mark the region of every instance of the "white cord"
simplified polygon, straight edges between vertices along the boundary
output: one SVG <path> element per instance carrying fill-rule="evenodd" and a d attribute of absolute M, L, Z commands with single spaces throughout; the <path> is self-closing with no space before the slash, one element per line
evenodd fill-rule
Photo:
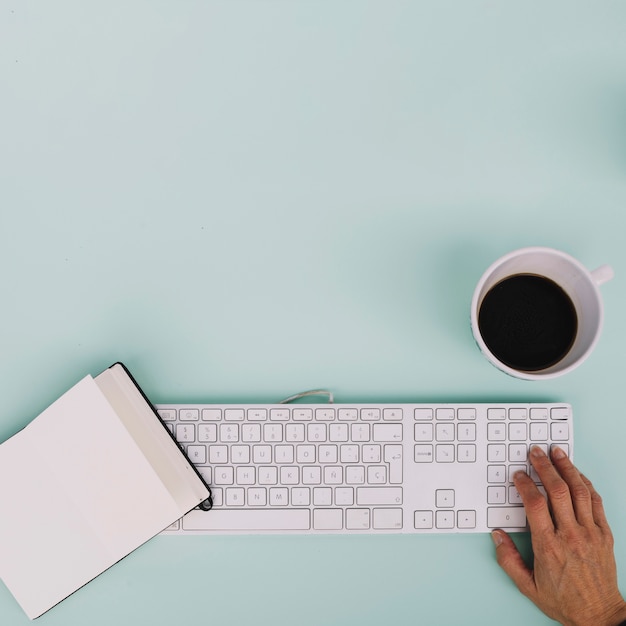
<path fill-rule="evenodd" d="M 318 395 L 324 395 L 328 396 L 328 403 L 332 404 L 334 401 L 334 397 L 332 392 L 327 390 L 311 390 L 294 395 L 280 401 L 278 404 L 284 404 L 292 402 L 301 398 Z"/>

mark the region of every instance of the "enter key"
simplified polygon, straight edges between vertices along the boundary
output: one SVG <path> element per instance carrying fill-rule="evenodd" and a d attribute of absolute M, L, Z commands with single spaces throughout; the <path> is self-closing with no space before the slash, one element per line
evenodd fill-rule
<path fill-rule="evenodd" d="M 403 447 L 400 445 L 384 445 L 384 461 L 389 464 L 388 480 L 390 484 L 402 484 L 403 476 Z"/>

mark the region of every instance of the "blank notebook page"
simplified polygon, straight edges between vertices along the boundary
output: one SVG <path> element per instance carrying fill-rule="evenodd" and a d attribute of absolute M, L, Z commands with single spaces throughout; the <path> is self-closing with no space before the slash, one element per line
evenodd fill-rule
<path fill-rule="evenodd" d="M 168 525 L 179 515 L 178 507 L 111 408 L 93 379 L 87 376 L 23 430 L 0 446 L 0 501 L 2 508 L 0 519 L 0 576 L 31 618 L 39 615 L 106 569 Z M 88 413 L 80 408 L 90 406 Z"/>

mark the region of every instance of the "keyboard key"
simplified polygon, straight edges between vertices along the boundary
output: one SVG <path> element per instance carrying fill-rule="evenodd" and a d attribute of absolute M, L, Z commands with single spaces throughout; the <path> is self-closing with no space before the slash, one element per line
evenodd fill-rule
<path fill-rule="evenodd" d="M 287 506 L 289 503 L 289 496 L 288 498 L 289 491 L 287 488 L 281 487 L 273 487 L 269 489 L 269 506 Z"/>
<path fill-rule="evenodd" d="M 335 504 L 338 506 L 352 506 L 354 503 L 354 489 L 351 487 L 336 487 L 335 490 Z"/>
<path fill-rule="evenodd" d="M 505 465 L 489 465 L 488 468 L 488 483 L 502 483 L 506 482 L 507 474 Z"/>
<path fill-rule="evenodd" d="M 225 489 L 225 501 L 227 506 L 244 506 L 244 488 L 233 487 Z"/>
<path fill-rule="evenodd" d="M 294 424 L 295 423 L 290 423 L 285 425 L 285 440 L 289 442 L 305 442 L 305 425 L 300 423 Z"/>
<path fill-rule="evenodd" d="M 358 413 L 357 409 L 349 408 L 342 408 L 338 410 L 338 419 L 346 421 L 356 421 L 358 418 Z"/>
<path fill-rule="evenodd" d="M 436 461 L 439 463 L 450 463 L 454 462 L 455 458 L 454 449 L 455 448 L 453 444 L 440 444 L 436 446 Z"/>
<path fill-rule="evenodd" d="M 489 507 L 487 510 L 487 524 L 488 528 L 524 528 L 526 525 L 526 515 L 523 507 Z"/>
<path fill-rule="evenodd" d="M 387 484 L 387 470 L 386 466 L 380 466 L 372 465 L 367 467 L 367 482 L 370 484 Z"/>
<path fill-rule="evenodd" d="M 242 485 L 254 485 L 256 481 L 256 468 L 253 466 L 240 466 L 236 468 L 236 480 L 237 484 Z"/>
<path fill-rule="evenodd" d="M 436 527 L 439 529 L 451 529 L 455 527 L 455 516 L 454 511 L 438 510 L 436 513 Z"/>
<path fill-rule="evenodd" d="M 249 409 L 247 412 L 247 419 L 250 421 L 267 421 L 267 409 Z"/>
<path fill-rule="evenodd" d="M 458 424 L 457 429 L 457 439 L 460 441 L 476 441 L 476 426 L 473 422 L 468 424 Z"/>
<path fill-rule="evenodd" d="M 400 408 L 384 408 L 383 411 L 383 419 L 389 421 L 398 421 L 403 419 L 403 410 Z"/>
<path fill-rule="evenodd" d="M 190 445 L 187 449 L 187 453 L 188 457 L 194 464 L 203 465 L 206 463 L 206 447 L 203 445 Z"/>
<path fill-rule="evenodd" d="M 313 528 L 320 530 L 338 530 L 343 528 L 343 513 L 342 509 L 315 509 L 313 512 Z"/>
<path fill-rule="evenodd" d="M 324 483 L 328 485 L 338 485 L 343 483 L 343 466 L 327 466 L 323 468 L 324 478 Z"/>
<path fill-rule="evenodd" d="M 198 434 L 198 441 L 203 442 L 217 442 L 217 424 L 199 424 L 197 432 Z"/>
<path fill-rule="evenodd" d="M 509 444 L 509 461 L 517 463 L 525 463 L 527 460 L 527 444 Z"/>
<path fill-rule="evenodd" d="M 458 528 L 463 529 L 471 529 L 476 528 L 476 510 L 459 510 L 457 514 L 457 524 Z"/>
<path fill-rule="evenodd" d="M 570 410 L 566 407 L 559 407 L 557 408 L 552 408 L 550 412 L 550 416 L 552 420 L 567 420 L 569 416 Z"/>
<path fill-rule="evenodd" d="M 184 409 L 179 412 L 179 419 L 182 421 L 195 421 L 199 420 L 200 415 L 198 409 Z"/>
<path fill-rule="evenodd" d="M 175 421 L 177 412 L 176 409 L 160 409 L 159 408 L 158 413 L 162 420 L 167 421 Z"/>
<path fill-rule="evenodd" d="M 525 408 L 511 408 L 509 411 L 509 419 L 514 420 L 528 420 L 528 410 Z"/>
<path fill-rule="evenodd" d="M 457 413 L 459 420 L 476 420 L 476 409 L 472 408 L 459 408 Z"/>
<path fill-rule="evenodd" d="M 373 517 L 372 525 L 374 529 L 401 529 L 403 525 L 403 513 L 401 508 L 374 508 L 372 512 L 372 519 Z"/>
<path fill-rule="evenodd" d="M 310 442 L 321 442 L 326 441 L 327 437 L 327 433 L 326 424 L 321 423 L 308 423 L 307 426 L 307 440 Z"/>
<path fill-rule="evenodd" d="M 527 423 L 509 423 L 509 439 L 512 441 L 525 441 L 527 438 Z"/>
<path fill-rule="evenodd" d="M 365 483 L 365 468 L 362 466 L 348 466 L 346 469 L 346 483 L 350 485 L 356 485 Z"/>
<path fill-rule="evenodd" d="M 414 429 L 414 438 L 416 442 L 424 442 L 433 441 L 433 424 L 427 423 L 416 423 Z"/>
<path fill-rule="evenodd" d="M 553 441 L 567 441 L 569 437 L 569 430 L 567 422 L 553 422 L 550 426 L 551 433 L 551 437 Z"/>
<path fill-rule="evenodd" d="M 487 459 L 489 463 L 494 463 L 506 461 L 506 446 L 503 444 L 489 444 L 487 447 Z"/>
<path fill-rule="evenodd" d="M 506 486 L 489 486 L 487 489 L 487 504 L 506 504 Z"/>
<path fill-rule="evenodd" d="M 182 520 L 184 530 L 196 531 L 203 530 L 216 530 L 233 531 L 306 530 L 310 530 L 310 513 L 308 509 L 250 509 L 228 510 L 215 508 L 208 512 L 196 510 L 190 512 Z"/>
<path fill-rule="evenodd" d="M 549 412 L 547 408 L 532 408 L 530 411 L 530 420 L 548 420 Z"/>
<path fill-rule="evenodd" d="M 323 408 L 325 409 L 316 409 L 315 414 L 315 419 L 319 421 L 331 421 L 335 419 L 335 409 Z"/>
<path fill-rule="evenodd" d="M 365 530 L 370 528 L 370 509 L 346 509 L 346 528 L 356 530 Z"/>
<path fill-rule="evenodd" d="M 419 510 L 415 511 L 414 518 L 414 527 L 417 529 L 433 529 L 433 510 Z"/>
<path fill-rule="evenodd" d="M 381 459 L 381 449 L 380 445 L 362 445 L 362 458 L 363 462 L 368 463 L 379 463 Z"/>
<path fill-rule="evenodd" d="M 510 486 L 509 489 L 509 500 L 508 500 L 510 504 L 522 504 L 522 500 L 520 495 L 516 488 L 514 486 Z"/>
<path fill-rule="evenodd" d="M 310 506 L 310 489 L 306 487 L 291 487 L 291 501 L 292 505 L 297 506 Z"/>
<path fill-rule="evenodd" d="M 548 423 L 543 422 L 530 423 L 530 439 L 533 441 L 546 441 L 548 438 Z"/>
<path fill-rule="evenodd" d="M 359 462 L 360 456 L 359 449 L 360 451 L 359 445 L 340 445 L 340 463 L 355 463 Z"/>
<path fill-rule="evenodd" d="M 248 443 L 259 442 L 261 441 L 261 424 L 242 424 L 241 433 L 241 440 Z M 210 426 L 215 426 L 213 425 L 207 425 Z"/>
<path fill-rule="evenodd" d="M 338 459 L 338 447 L 335 445 L 320 445 L 318 449 L 318 459 L 320 463 L 337 463 Z"/>
<path fill-rule="evenodd" d="M 221 442 L 226 443 L 234 443 L 239 441 L 239 425 L 237 424 L 224 423 L 220 425 L 219 432 L 219 438 Z"/>
<path fill-rule="evenodd" d="M 440 489 L 436 491 L 436 508 L 449 508 L 454 507 L 455 503 L 455 494 L 454 490 L 450 489 Z"/>
<path fill-rule="evenodd" d="M 214 484 L 219 485 L 234 485 L 234 468 L 231 466 L 217 466 L 213 468 L 214 470 Z"/>
<path fill-rule="evenodd" d="M 296 462 L 301 464 L 310 463 L 316 463 L 316 447 L 313 445 L 298 445 L 296 448 Z"/>
<path fill-rule="evenodd" d="M 224 463 L 228 463 L 228 447 L 224 445 L 212 445 L 208 447 L 209 453 L 209 462 L 214 465 Z"/>
<path fill-rule="evenodd" d="M 302 474 L 302 481 L 304 485 L 320 485 L 322 481 L 321 480 L 321 468 L 318 466 L 306 466 L 302 468 L 301 476 Z"/>
<path fill-rule="evenodd" d="M 351 437 L 352 441 L 357 442 L 361 442 L 370 441 L 370 424 L 356 423 L 351 425 Z"/>
<path fill-rule="evenodd" d="M 275 462 L 280 464 L 285 463 L 289 464 L 294 462 L 294 447 L 291 445 L 275 445 L 274 450 Z"/>
<path fill-rule="evenodd" d="M 249 488 L 247 492 L 247 502 L 248 506 L 266 506 L 267 502 L 267 493 L 265 488 L 253 487 L 255 488 Z M 308 506 L 308 502 L 302 503 L 302 505 Z M 295 500 L 293 504 L 296 504 Z"/>
<path fill-rule="evenodd" d="M 270 420 L 275 421 L 288 421 L 290 416 L 290 410 L 286 408 L 284 409 L 270 409 Z"/>
<path fill-rule="evenodd" d="M 416 463 L 432 463 L 434 459 L 433 450 L 433 446 L 425 444 L 414 445 L 414 459 Z"/>
<path fill-rule="evenodd" d="M 400 445 L 386 445 L 384 448 L 384 461 L 389 464 L 388 482 L 392 484 L 401 484 L 403 475 L 403 447 Z"/>
<path fill-rule="evenodd" d="M 375 421 L 380 420 L 381 416 L 381 411 L 377 408 L 369 408 L 365 409 L 361 409 L 360 415 L 362 420 L 367 421 Z"/>
<path fill-rule="evenodd" d="M 429 408 L 418 408 L 414 410 L 414 419 L 418 421 L 433 420 L 433 409 Z"/>
<path fill-rule="evenodd" d="M 312 409 L 294 409 L 293 412 L 292 417 L 294 421 L 311 421 L 313 417 Z"/>
<path fill-rule="evenodd" d="M 178 424 L 176 427 L 176 431 L 175 435 L 178 442 L 180 443 L 195 442 L 195 425 L 191 424 Z"/>
<path fill-rule="evenodd" d="M 453 423 L 438 423 L 436 426 L 436 441 L 455 441 L 455 428 Z"/>
<path fill-rule="evenodd" d="M 559 442 L 558 444 L 552 444 L 550 449 L 552 450 L 555 446 L 556 445 L 564 451 L 567 456 L 569 456 L 569 446 L 567 443 L 563 443 Z"/>
<path fill-rule="evenodd" d="M 454 420 L 455 414 L 455 410 L 452 408 L 440 408 L 436 410 L 436 420 Z"/>
<path fill-rule="evenodd" d="M 313 489 L 313 502 L 315 506 L 330 506 L 332 503 L 332 489 L 327 487 L 318 487 Z"/>
<path fill-rule="evenodd" d="M 228 421 L 242 421 L 244 418 L 244 409 L 226 409 L 224 412 L 224 419 Z"/>
<path fill-rule="evenodd" d="M 222 417 L 222 413 L 221 409 L 209 408 L 211 409 L 203 409 L 201 413 L 202 420 L 207 421 L 220 421 Z"/>
<path fill-rule="evenodd" d="M 487 435 L 489 441 L 506 441 L 506 427 L 504 423 L 494 422 L 487 425 Z"/>
<path fill-rule="evenodd" d="M 402 442 L 402 424 L 386 424 L 382 423 L 373 425 L 373 441 L 380 442 Z"/>
<path fill-rule="evenodd" d="M 476 446 L 473 444 L 459 444 L 457 447 L 457 460 L 462 463 L 472 463 L 476 461 Z"/>
<path fill-rule="evenodd" d="M 346 442 L 349 440 L 348 433 L 348 425 L 343 423 L 334 423 L 329 425 L 328 437 L 330 442 Z"/>
<path fill-rule="evenodd" d="M 357 499 L 356 497 L 357 504 L 361 506 L 372 505 L 397 505 L 402 504 L 402 488 L 398 487 L 358 487 L 356 490 Z"/>

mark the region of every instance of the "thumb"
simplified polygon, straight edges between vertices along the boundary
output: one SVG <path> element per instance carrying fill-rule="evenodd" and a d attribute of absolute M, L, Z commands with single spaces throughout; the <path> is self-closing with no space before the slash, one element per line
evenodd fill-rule
<path fill-rule="evenodd" d="M 492 533 L 492 538 L 496 547 L 496 554 L 497 562 L 517 586 L 521 593 L 532 599 L 536 590 L 534 579 L 533 571 L 528 568 L 513 541 L 507 533 L 501 530 L 494 530 Z"/>

